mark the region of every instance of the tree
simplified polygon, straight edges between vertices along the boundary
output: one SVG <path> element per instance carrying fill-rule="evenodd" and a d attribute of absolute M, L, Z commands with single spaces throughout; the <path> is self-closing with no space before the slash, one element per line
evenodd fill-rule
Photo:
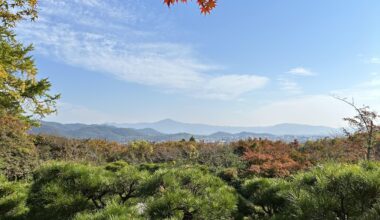
<path fill-rule="evenodd" d="M 24 122 L 13 116 L 6 115 L 4 116 L 0 116 L 0 172 L 4 174 L 9 180 L 16 180 L 28 177 L 34 169 L 37 164 L 38 156 L 37 151 L 32 141 L 26 131 L 28 129 L 28 125 Z"/>
<path fill-rule="evenodd" d="M 128 149 L 131 155 L 133 161 L 150 161 L 150 157 L 153 152 L 153 148 L 152 144 L 144 140 L 138 140 L 140 141 L 135 141 L 131 142 L 128 146 Z"/>
<path fill-rule="evenodd" d="M 1 0 L 0 3 L 0 13 L 1 21 L 4 27 L 5 26 L 14 27 L 16 22 L 17 22 L 23 19 L 29 19 L 33 20 L 37 18 L 37 12 L 36 8 L 37 4 L 37 0 Z"/>
<path fill-rule="evenodd" d="M 222 180 L 206 172 L 199 169 L 188 167 L 182 167 L 164 170 L 157 171 L 148 183 L 145 191 L 150 199 L 147 206 L 147 213 L 150 219 L 181 219 L 185 220 L 200 219 L 231 219 L 232 213 L 236 210 L 237 198 L 233 189 L 225 184 Z"/>
<path fill-rule="evenodd" d="M 349 117 L 342 119 L 345 121 L 355 130 L 356 137 L 362 137 L 365 144 L 367 150 L 366 159 L 369 160 L 371 159 L 371 156 L 375 142 L 376 135 L 380 130 L 380 126 L 377 125 L 376 122 L 380 117 L 376 112 L 371 110 L 369 106 L 360 107 L 355 104 L 354 100 L 348 102 L 347 98 L 343 98 L 335 96 L 335 98 L 349 105 L 356 111 L 357 115 L 353 117 Z M 347 136 L 352 137 L 352 135 L 350 131 L 346 129 L 343 129 Z"/>
<path fill-rule="evenodd" d="M 76 220 L 111 220 L 109 219 L 118 220 L 143 220 L 147 218 L 143 218 L 139 212 L 139 207 L 130 207 L 123 205 L 120 204 L 116 202 L 111 202 L 111 203 L 107 205 L 107 207 L 101 210 L 91 211 L 87 211 L 78 213 L 73 219 Z"/>
<path fill-rule="evenodd" d="M 140 195 L 140 191 L 142 183 L 145 182 L 148 176 L 148 171 L 140 171 L 135 167 L 126 163 L 121 161 L 117 161 L 106 166 L 105 169 L 113 172 L 114 176 L 112 183 L 112 189 L 113 193 L 119 195 L 121 204 L 125 204 L 129 199 L 138 197 Z"/>
<path fill-rule="evenodd" d="M 258 175 L 268 177 L 283 177 L 288 176 L 293 173 L 300 170 L 305 169 L 311 165 L 307 159 L 306 161 L 307 155 L 303 152 L 299 151 L 299 149 L 294 146 L 294 143 L 287 143 L 279 141 L 259 140 L 253 140 L 250 142 L 253 142 L 251 146 L 246 148 L 242 157 L 247 163 L 249 165 L 248 172 Z"/>
<path fill-rule="evenodd" d="M 189 142 L 195 142 L 196 141 L 194 137 L 195 136 L 191 136 L 189 139 Z"/>
<path fill-rule="evenodd" d="M 0 175 L 0 219 L 26 219 L 24 218 L 28 211 L 28 209 L 26 206 L 26 201 L 28 189 L 28 184 L 21 182 L 11 182 L 7 180 L 5 176 Z"/>
<path fill-rule="evenodd" d="M 217 0 L 197 0 L 197 4 L 199 5 L 201 12 L 201 13 L 205 14 L 209 14 L 216 6 Z M 187 0 L 164 0 L 164 3 L 168 5 L 169 7 L 174 4 L 179 2 L 186 3 L 189 1 Z"/>
<path fill-rule="evenodd" d="M 52 95 L 48 94 L 51 85 L 48 79 L 37 79 L 37 69 L 33 59 L 29 54 L 33 49 L 33 45 L 25 46 L 16 40 L 16 36 L 13 30 L 19 21 L 25 19 L 35 20 L 37 17 L 36 5 L 38 0 L 0 0 L 0 115 L 5 113 L 17 116 L 24 119 L 30 119 L 35 116 L 42 117 L 56 111 L 55 106 L 56 101 L 60 95 Z"/>
<path fill-rule="evenodd" d="M 148 175 L 146 171 L 140 171 L 135 167 L 123 162 L 119 161 L 102 166 L 95 166 L 76 163 L 65 163 L 59 162 L 49 163 L 39 168 L 34 174 L 34 181 L 31 188 L 27 203 L 31 210 L 29 217 L 33 219 L 70 219 L 80 212 L 86 212 L 85 216 L 95 214 L 87 212 L 92 212 L 100 211 L 95 216 L 99 215 L 99 217 L 108 212 L 113 212 L 117 209 L 125 210 L 129 208 L 133 208 L 136 204 L 129 201 L 133 199 L 138 200 L 142 186 Z M 103 212 L 109 204 L 113 204 L 118 203 L 120 207 L 114 207 Z"/>
<path fill-rule="evenodd" d="M 282 214 L 287 219 L 308 219 L 315 220 L 319 219 L 336 220 L 361 219 L 367 219 L 362 217 L 375 212 L 374 207 L 379 200 L 380 191 L 379 170 L 379 163 L 366 162 L 361 164 L 326 164 L 322 166 L 316 167 L 307 172 L 295 175 L 291 183 L 291 189 L 286 197 L 290 203 L 288 207 Z M 378 214 L 377 217 L 369 219 L 378 219 Z"/>
<path fill-rule="evenodd" d="M 0 135 L 0 168 L 8 178 L 12 180 L 26 177 L 32 170 L 37 160 L 37 155 L 35 147 L 28 134 L 26 133 L 29 127 L 36 117 L 42 117 L 56 111 L 55 106 L 56 101 L 60 95 L 52 95 L 48 94 L 51 85 L 48 79 L 37 79 L 37 69 L 33 59 L 29 54 L 33 49 L 33 45 L 25 46 L 17 41 L 14 29 L 19 21 L 27 19 L 34 20 L 37 18 L 37 9 L 36 11 L 37 0 L 0 0 Z"/>
<path fill-rule="evenodd" d="M 260 209 L 256 211 L 261 217 L 266 216 L 271 217 L 285 208 L 287 203 L 286 197 L 286 193 L 290 185 L 285 181 L 280 179 L 268 178 L 256 178 L 254 179 L 248 180 L 244 183 L 243 188 L 243 195 L 256 206 L 260 207 Z"/>
<path fill-rule="evenodd" d="M 46 164 L 35 171 L 33 177 L 33 181 L 27 201 L 27 205 L 30 209 L 28 219 L 71 219 L 77 213 L 82 211 L 99 209 L 105 206 L 104 196 L 111 188 L 111 184 L 109 180 L 109 173 L 97 167 L 88 166 L 74 163 L 55 163 Z"/>

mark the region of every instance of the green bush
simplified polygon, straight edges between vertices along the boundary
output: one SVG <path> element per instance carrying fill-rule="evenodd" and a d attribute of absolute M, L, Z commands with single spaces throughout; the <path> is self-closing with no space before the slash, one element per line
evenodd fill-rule
<path fill-rule="evenodd" d="M 4 176 L 0 176 L 0 219 L 43 219 L 74 219 L 78 220 L 91 219 L 183 219 L 233 219 L 316 220 L 320 219 L 333 220 L 367 220 L 378 219 L 380 212 L 380 163 L 372 162 L 364 162 L 356 164 L 327 164 L 315 167 L 309 171 L 300 173 L 286 179 L 258 177 L 246 180 L 238 178 L 236 168 L 222 169 L 218 175 L 231 182 L 240 183 L 234 188 L 220 178 L 210 172 L 209 167 L 202 165 L 193 166 L 183 165 L 154 164 L 134 166 L 122 161 L 118 161 L 99 166 L 69 162 L 48 162 L 35 171 L 31 184 L 25 181 L 10 181 Z"/>
<path fill-rule="evenodd" d="M 112 187 L 109 193 L 119 195 L 120 203 L 124 204 L 128 200 L 132 198 L 136 198 L 140 196 L 142 189 L 141 190 L 142 185 L 147 179 L 149 174 L 148 171 L 142 171 L 138 170 L 135 166 L 129 165 L 124 162 L 116 162 L 110 164 L 106 166 L 106 170 L 110 170 L 110 166 L 111 167 L 118 167 L 118 169 L 111 169 L 113 171 L 112 176 L 111 183 Z"/>
<path fill-rule="evenodd" d="M 274 215 L 283 211 L 286 207 L 287 203 L 286 194 L 290 186 L 287 182 L 281 179 L 261 178 L 254 178 L 256 179 L 247 180 L 243 185 L 242 194 L 256 207 L 254 215 L 264 218 L 270 217 Z"/>
<path fill-rule="evenodd" d="M 298 174 L 293 178 L 292 185 L 293 189 L 289 192 L 288 199 L 291 204 L 288 209 L 286 215 L 292 219 L 343 219 L 360 219 L 370 212 L 374 212 L 374 205 L 380 200 L 380 179 L 379 164 L 364 163 L 359 165 L 337 164 L 328 164 L 315 168 L 308 172 Z"/>
<path fill-rule="evenodd" d="M 26 201 L 28 190 L 29 185 L 27 183 L 19 182 L 11 182 L 7 180 L 5 176 L 0 175 L 0 219 L 10 219 L 8 220 L 24 219 L 29 210 L 26 206 Z"/>
<path fill-rule="evenodd" d="M 30 218 L 41 219 L 65 219 L 73 217 L 78 212 L 105 209 L 109 201 L 117 201 L 121 204 L 125 204 L 128 199 L 139 197 L 142 182 L 146 180 L 147 176 L 147 172 L 141 172 L 135 167 L 123 162 L 116 162 L 103 166 L 94 166 L 75 163 L 51 163 L 44 166 L 35 172 L 34 176 L 34 180 L 28 200 L 28 204 L 31 210 Z"/>
<path fill-rule="evenodd" d="M 155 174 L 146 185 L 146 191 L 148 195 L 147 214 L 150 219 L 230 219 L 233 213 L 236 209 L 237 197 L 234 189 L 228 186 L 220 179 L 204 171 L 194 168 L 184 168 L 176 168 L 165 170 L 161 170 L 155 173 Z"/>
<path fill-rule="evenodd" d="M 30 212 L 29 219 L 107 219 L 112 218 L 116 219 L 141 218 L 150 218 L 155 219 L 174 218 L 187 219 L 191 217 L 197 219 L 230 219 L 236 208 L 237 198 L 234 190 L 217 177 L 211 175 L 205 170 L 192 167 L 171 168 L 158 170 L 149 178 L 149 171 L 140 171 L 137 167 L 119 161 L 102 166 L 93 166 L 75 163 L 48 163 L 36 171 L 27 202 Z"/>
<path fill-rule="evenodd" d="M 44 166 L 37 170 L 34 175 L 34 179 L 27 202 L 27 204 L 30 208 L 30 214 L 29 218 L 34 219 L 68 219 L 72 217 L 77 213 L 86 210 L 91 210 L 96 208 L 95 204 L 88 199 L 87 195 L 94 192 L 100 188 L 99 184 L 102 180 L 98 178 L 101 174 L 96 172 L 99 171 L 80 164 L 58 163 L 52 163 Z M 80 192 L 82 189 L 85 195 Z"/>
<path fill-rule="evenodd" d="M 122 205 L 117 202 L 112 201 L 103 209 L 90 212 L 86 211 L 87 212 L 78 213 L 74 218 L 74 220 L 108 220 L 112 219 L 113 220 L 132 220 L 130 219 L 137 220 L 142 220 L 144 219 L 139 212 L 139 207 L 137 206 L 133 207 L 129 207 L 125 205 Z"/>

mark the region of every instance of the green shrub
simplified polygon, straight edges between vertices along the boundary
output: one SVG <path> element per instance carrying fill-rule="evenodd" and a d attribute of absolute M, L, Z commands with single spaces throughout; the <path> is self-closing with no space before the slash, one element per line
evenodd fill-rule
<path fill-rule="evenodd" d="M 140 194 L 141 185 L 147 178 L 147 172 L 141 172 L 135 167 L 123 162 L 117 162 L 111 163 L 105 166 L 94 166 L 75 163 L 59 163 L 55 162 L 46 164 L 36 171 L 34 175 L 34 181 L 27 201 L 31 211 L 30 218 L 39 219 L 67 219 L 71 218 L 78 213 L 84 211 L 89 212 L 104 209 L 110 201 L 116 201 L 123 205 L 132 198 L 137 198 Z"/>
<path fill-rule="evenodd" d="M 287 215 L 292 217 L 291 219 L 342 219 L 353 219 L 360 218 L 372 210 L 374 206 L 380 199 L 380 173 L 377 164 L 372 164 L 364 163 L 360 165 L 336 164 L 327 164 L 323 166 L 317 167 L 308 172 L 302 173 L 295 176 L 292 185 L 293 188 L 289 194 L 289 200 L 291 203 Z"/>
<path fill-rule="evenodd" d="M 86 211 L 87 212 L 78 213 L 74 218 L 74 220 L 111 220 L 109 219 L 116 220 L 140 220 L 144 219 L 139 212 L 139 207 L 138 206 L 134 207 L 129 207 L 125 205 L 121 205 L 117 202 L 112 201 L 114 202 L 111 202 L 103 209 L 90 212 Z"/>
<path fill-rule="evenodd" d="M 10 219 L 8 220 L 15 219 L 13 220 L 20 219 L 24 219 L 29 210 L 26 206 L 26 201 L 28 190 L 29 185 L 27 183 L 19 182 L 11 182 L 7 180 L 5 176 L 0 175 L 0 219 Z"/>
<path fill-rule="evenodd" d="M 238 180 L 238 170 L 235 168 L 226 168 L 224 169 L 218 173 L 218 176 L 222 179 L 227 182 L 232 182 Z"/>
<path fill-rule="evenodd" d="M 233 213 L 236 209 L 237 197 L 233 189 L 225 184 L 222 180 L 204 171 L 194 168 L 184 168 L 176 168 L 165 170 L 161 170 L 155 173 L 155 174 L 146 185 L 146 191 L 148 195 L 147 214 L 151 219 L 230 219 Z"/>
<path fill-rule="evenodd" d="M 148 171 L 142 171 L 138 170 L 135 166 L 128 165 L 127 163 L 120 162 L 116 162 L 110 164 L 106 166 L 106 170 L 109 170 L 111 166 L 115 167 L 117 165 L 119 169 L 114 169 L 112 175 L 112 181 L 111 183 L 112 187 L 110 191 L 108 191 L 112 194 L 119 195 L 120 203 L 124 204 L 128 199 L 135 198 L 141 195 L 141 190 L 142 185 L 147 179 L 149 174 Z"/>
<path fill-rule="evenodd" d="M 89 209 L 91 210 L 96 208 L 94 204 L 84 195 L 78 191 L 81 189 L 86 190 L 86 194 L 93 193 L 99 182 L 98 178 L 89 178 L 95 181 L 91 184 L 89 180 L 83 176 L 91 175 L 84 165 L 60 163 L 52 163 L 44 166 L 37 170 L 34 175 L 34 179 L 28 199 L 27 203 L 30 208 L 30 214 L 29 218 L 34 219 L 68 219 L 72 217 L 77 213 Z M 87 188 L 80 188 L 84 186 L 85 184 Z"/>
<path fill-rule="evenodd" d="M 281 179 L 261 178 L 254 178 L 256 179 L 247 180 L 243 185 L 242 191 L 244 196 L 256 207 L 255 215 L 261 216 L 262 218 L 266 217 L 270 217 L 274 215 L 283 211 L 286 207 L 287 203 L 286 194 L 290 186 L 287 182 Z"/>

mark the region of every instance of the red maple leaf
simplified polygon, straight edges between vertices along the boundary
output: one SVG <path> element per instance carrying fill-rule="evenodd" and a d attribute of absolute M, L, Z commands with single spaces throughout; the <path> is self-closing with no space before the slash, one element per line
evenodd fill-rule
<path fill-rule="evenodd" d="M 197 2 L 200 8 L 201 12 L 201 13 L 205 14 L 209 14 L 216 6 L 217 0 L 197 0 Z M 164 3 L 168 5 L 169 7 L 174 4 L 179 2 L 186 3 L 189 1 L 187 0 L 164 0 Z"/>

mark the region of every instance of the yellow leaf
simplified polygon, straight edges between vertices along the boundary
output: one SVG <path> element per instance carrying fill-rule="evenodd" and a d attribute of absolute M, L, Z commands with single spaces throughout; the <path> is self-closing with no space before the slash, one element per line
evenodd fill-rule
<path fill-rule="evenodd" d="M 0 64 L 0 79 L 4 79 L 7 78 L 7 74 L 8 75 L 2 66 Z"/>

